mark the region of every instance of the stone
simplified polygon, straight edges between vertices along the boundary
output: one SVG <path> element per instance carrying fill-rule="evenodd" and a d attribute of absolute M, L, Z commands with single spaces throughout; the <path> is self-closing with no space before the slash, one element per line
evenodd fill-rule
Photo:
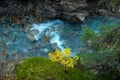
<path fill-rule="evenodd" d="M 17 24 L 18 26 L 21 22 L 20 17 L 18 16 L 13 16 L 12 19 L 13 23 Z"/>
<path fill-rule="evenodd" d="M 27 32 L 28 32 L 32 26 L 32 24 L 30 23 L 26 25 L 25 24 L 24 31 Z"/>
<path fill-rule="evenodd" d="M 74 13 L 74 14 L 80 21 L 84 21 L 85 19 L 89 14 L 86 12 L 84 13 Z"/>
<path fill-rule="evenodd" d="M 27 34 L 28 39 L 32 41 L 33 42 L 35 40 L 33 35 L 30 33 Z"/>
<path fill-rule="evenodd" d="M 65 1 L 61 1 L 60 3 L 64 10 L 71 11 L 75 10 L 79 8 L 83 8 L 87 7 L 87 2 L 86 4 L 85 0 L 76 0 L 72 1 L 68 0 L 63 0 Z"/>
<path fill-rule="evenodd" d="M 54 18 L 56 15 L 56 10 L 50 5 L 44 2 L 40 2 L 42 3 L 38 4 L 37 9 L 36 7 L 35 15 L 39 17 L 43 16 L 45 18 Z"/>
<path fill-rule="evenodd" d="M 51 43 L 51 47 L 54 51 L 54 49 L 58 48 L 58 47 L 57 43 L 53 43 L 52 45 Z"/>
<path fill-rule="evenodd" d="M 37 17 L 36 20 L 38 22 L 42 22 L 43 21 L 42 17 Z"/>
<path fill-rule="evenodd" d="M 28 40 L 29 38 L 32 42 L 35 41 L 35 37 L 34 39 L 35 35 L 36 35 L 40 32 L 39 31 L 35 29 L 33 30 L 32 30 L 27 34 Z"/>
<path fill-rule="evenodd" d="M 44 42 L 50 43 L 50 35 L 46 35 L 42 38 L 46 41 Z"/>
<path fill-rule="evenodd" d="M 88 15 L 90 14 L 86 12 L 75 12 L 73 13 L 64 13 L 63 16 L 64 14 L 63 19 L 71 22 L 83 22 Z"/>
<path fill-rule="evenodd" d="M 34 29 L 29 32 L 34 36 L 38 34 L 40 32 L 38 30 Z"/>
<path fill-rule="evenodd" d="M 110 11 L 103 9 L 98 9 L 98 12 L 102 15 L 112 15 L 114 14 Z"/>
<path fill-rule="evenodd" d="M 115 13 L 120 14 L 120 5 L 114 5 L 113 9 L 111 10 Z"/>
<path fill-rule="evenodd" d="M 86 13 L 85 14 L 83 13 L 84 11 L 89 12 L 86 9 L 88 5 L 86 1 L 87 0 L 54 0 L 56 1 L 52 0 L 42 0 L 44 1 L 38 0 L 33 0 L 35 1 L 31 1 L 29 2 L 28 0 L 27 4 L 23 5 L 18 1 L 19 2 L 12 1 L 8 2 L 6 7 L 5 8 L 6 11 L 4 13 L 8 15 L 9 14 L 10 16 L 14 16 L 13 18 L 13 22 L 17 24 L 23 23 L 27 24 L 26 23 L 25 21 L 30 22 L 30 23 L 34 22 L 33 17 L 36 18 L 35 21 L 40 22 L 44 20 L 53 19 L 59 18 L 62 19 L 66 20 L 72 23 L 74 18 L 74 22 L 78 22 L 81 20 L 82 21 L 84 20 L 86 16 L 85 17 Z M 25 20 L 21 20 L 21 16 L 23 18 L 25 18 L 25 16 L 31 17 L 32 15 L 32 20 L 27 18 L 27 20 L 23 21 Z M 30 25 L 25 25 L 27 26 L 26 30 L 24 31 L 28 31 L 29 28 L 28 27 Z M 66 13 L 70 14 L 68 15 L 64 14 Z M 3 2 L 2 4 L 4 4 Z M 7 10 L 8 9 L 10 10 Z M 88 13 L 87 14 L 88 16 Z"/>

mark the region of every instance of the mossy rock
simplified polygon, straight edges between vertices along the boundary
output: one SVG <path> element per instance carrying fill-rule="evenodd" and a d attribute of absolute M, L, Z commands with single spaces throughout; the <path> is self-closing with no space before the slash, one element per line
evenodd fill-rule
<path fill-rule="evenodd" d="M 82 70 L 74 68 L 70 68 L 66 67 L 63 66 L 58 63 L 52 61 L 48 59 L 40 57 L 32 57 L 30 58 L 29 58 L 25 60 L 20 64 L 17 65 L 15 69 L 16 75 L 16 79 L 14 80 L 92 80 L 93 76 L 89 71 Z"/>
<path fill-rule="evenodd" d="M 109 34 L 107 34 L 104 40 L 104 44 L 105 42 L 108 46 L 105 47 L 105 52 L 104 50 L 102 54 L 104 54 L 105 58 L 104 56 L 104 61 L 100 67 L 102 67 L 98 70 L 97 79 L 95 80 L 120 80 L 120 27 L 116 27 L 118 28 L 114 28 Z"/>
<path fill-rule="evenodd" d="M 120 43 L 120 39 L 119 41 L 120 37 L 120 27 L 118 27 L 114 29 L 108 34 L 107 35 L 104 40 L 104 42 L 108 44 L 109 45 L 113 45 L 117 42 Z M 119 44 L 118 43 L 118 45 L 119 45 Z"/>

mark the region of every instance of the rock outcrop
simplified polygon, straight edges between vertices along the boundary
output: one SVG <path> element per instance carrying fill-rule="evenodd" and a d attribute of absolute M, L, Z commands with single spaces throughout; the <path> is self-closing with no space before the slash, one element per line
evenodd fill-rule
<path fill-rule="evenodd" d="M 16 16 L 32 16 L 37 18 L 40 17 L 44 20 L 45 19 L 51 19 L 58 18 L 72 22 L 77 22 L 84 21 L 85 17 L 89 15 L 87 11 L 85 9 L 87 6 L 86 0 L 34 0 L 36 1 L 30 0 L 25 0 L 27 1 L 19 0 L 12 0 L 10 1 L 6 0 L 1 2 L 0 10 L 0 14 L 3 15 L 14 16 L 18 15 Z"/>

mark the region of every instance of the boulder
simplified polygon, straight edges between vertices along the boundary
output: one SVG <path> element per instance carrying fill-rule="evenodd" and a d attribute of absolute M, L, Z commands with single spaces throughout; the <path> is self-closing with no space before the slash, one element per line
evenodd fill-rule
<path fill-rule="evenodd" d="M 116 5 L 114 5 L 112 11 L 117 14 L 120 14 L 120 4 Z"/>
<path fill-rule="evenodd" d="M 29 40 L 30 39 L 32 42 L 36 40 L 35 39 L 34 37 L 40 32 L 38 30 L 34 29 L 35 30 L 30 30 L 32 31 L 28 32 L 27 36 Z"/>
<path fill-rule="evenodd" d="M 62 18 L 62 19 L 72 22 L 83 22 L 85 19 L 89 14 L 86 12 L 82 13 L 84 12 L 76 12 L 72 13 L 64 13 L 63 17 Z"/>
<path fill-rule="evenodd" d="M 112 15 L 114 14 L 110 11 L 103 9 L 98 9 L 98 12 L 102 15 Z"/>
<path fill-rule="evenodd" d="M 30 23 L 28 24 L 26 24 L 24 28 L 24 31 L 27 32 L 29 31 L 32 26 L 32 24 Z"/>

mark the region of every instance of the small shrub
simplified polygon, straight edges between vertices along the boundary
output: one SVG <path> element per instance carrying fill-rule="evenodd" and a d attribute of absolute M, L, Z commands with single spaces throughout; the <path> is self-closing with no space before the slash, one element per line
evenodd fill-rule
<path fill-rule="evenodd" d="M 54 52 L 50 53 L 49 54 L 50 59 L 53 61 L 57 62 L 65 66 L 74 68 L 74 66 L 76 62 L 78 59 L 78 57 L 77 56 L 73 58 L 71 56 L 71 49 L 69 48 L 67 48 L 63 51 L 65 52 L 63 52 L 58 49 L 57 48 Z"/>

